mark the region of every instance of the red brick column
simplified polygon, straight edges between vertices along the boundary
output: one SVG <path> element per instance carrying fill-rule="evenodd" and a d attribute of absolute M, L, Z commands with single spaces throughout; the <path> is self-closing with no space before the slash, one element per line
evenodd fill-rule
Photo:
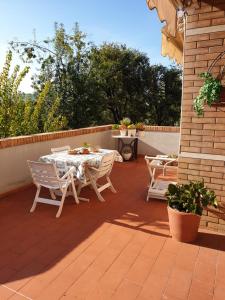
<path fill-rule="evenodd" d="M 180 181 L 197 180 L 203 178 L 208 187 L 215 191 L 220 202 L 220 209 L 217 211 L 207 211 L 202 219 L 202 225 L 215 230 L 225 231 L 225 107 L 205 107 L 205 112 L 204 117 L 197 117 L 192 106 L 193 101 L 198 94 L 199 90 L 203 83 L 199 76 L 200 73 L 205 72 L 219 53 L 225 50 L 225 0 L 215 0 L 213 8 L 211 4 L 214 1 L 208 1 L 208 5 L 204 0 L 200 9 L 196 2 L 192 7 L 188 9 L 188 13 L 184 47 L 184 76 L 183 89 L 181 135 L 181 141 L 180 148 L 181 156 L 179 160 L 179 173 L 178 177 Z M 216 77 L 225 62 L 225 58 L 220 60 L 212 70 L 212 72 Z"/>

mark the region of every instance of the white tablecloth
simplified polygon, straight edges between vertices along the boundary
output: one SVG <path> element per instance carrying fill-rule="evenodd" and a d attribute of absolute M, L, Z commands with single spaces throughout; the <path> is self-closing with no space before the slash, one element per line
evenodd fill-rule
<path fill-rule="evenodd" d="M 70 154 L 66 151 L 59 152 L 47 155 L 40 157 L 39 161 L 50 163 L 55 163 L 58 170 L 59 170 L 60 176 L 64 174 L 73 166 L 75 167 L 74 176 L 75 177 L 79 180 L 83 182 L 87 181 L 86 180 L 85 173 L 85 167 L 86 165 L 98 168 L 102 159 L 102 157 L 110 153 L 115 152 L 116 152 L 116 161 L 122 161 L 122 158 L 118 152 L 114 150 L 102 149 L 100 149 L 100 151 L 96 153 L 84 154 L 78 154 L 74 155 Z"/>

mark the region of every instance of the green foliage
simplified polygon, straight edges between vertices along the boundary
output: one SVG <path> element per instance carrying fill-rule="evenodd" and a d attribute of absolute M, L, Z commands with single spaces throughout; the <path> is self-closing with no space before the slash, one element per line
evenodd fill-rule
<path fill-rule="evenodd" d="M 83 148 L 89 148 L 90 146 L 90 144 L 86 142 L 83 143 Z"/>
<path fill-rule="evenodd" d="M 123 125 L 127 127 L 131 124 L 131 122 L 130 118 L 124 117 L 126 118 L 123 118 L 120 122 L 121 125 Z"/>
<path fill-rule="evenodd" d="M 97 47 L 86 40 L 86 35 L 79 28 L 77 23 L 73 29 L 72 34 L 68 34 L 62 24 L 55 24 L 55 36 L 40 43 L 12 42 L 12 48 L 20 53 L 24 60 L 32 63 L 35 59 L 40 65 L 40 72 L 33 77 L 33 86 L 39 93 L 46 81 L 52 82 L 52 90 L 61 98 L 59 109 L 60 114 L 66 116 L 68 123 L 68 128 L 77 128 L 105 124 L 118 123 L 126 115 L 135 122 L 143 122 L 147 124 L 168 125 L 174 125 L 179 123 L 181 98 L 181 71 L 174 67 L 168 68 L 161 66 L 151 66 L 147 55 L 124 45 L 113 43 L 105 43 Z"/>
<path fill-rule="evenodd" d="M 136 129 L 140 131 L 144 131 L 145 130 L 145 126 L 144 123 L 140 122 L 137 122 L 135 125 Z"/>
<path fill-rule="evenodd" d="M 174 153 L 170 153 L 169 155 L 168 153 L 168 158 L 178 159 L 176 158 L 178 158 L 178 154 Z"/>
<path fill-rule="evenodd" d="M 90 55 L 91 67 L 90 71 L 93 78 L 95 79 L 99 93 L 99 98 L 101 105 L 107 109 L 108 113 L 112 117 L 114 122 L 118 123 L 123 118 L 124 114 L 135 121 L 144 119 L 146 115 L 146 101 L 148 93 L 149 83 L 149 60 L 146 55 L 134 49 L 130 49 L 123 45 L 112 43 L 105 43 L 98 47 L 92 47 Z"/>
<path fill-rule="evenodd" d="M 51 93 L 51 86 L 50 81 L 46 83 L 38 95 L 36 101 L 28 97 L 24 97 L 18 90 L 20 84 L 30 69 L 26 66 L 21 72 L 18 64 L 13 71 L 11 76 L 10 73 L 10 69 L 12 62 L 12 52 L 10 51 L 6 54 L 6 59 L 3 70 L 0 74 L 0 138 L 4 138 L 10 136 L 14 136 L 38 133 L 40 132 L 53 131 L 61 129 L 66 126 L 66 119 L 58 114 L 58 109 L 60 102 L 59 98 L 55 94 Z"/>
<path fill-rule="evenodd" d="M 119 127 L 120 130 L 126 130 L 127 128 L 127 126 L 123 124 L 122 123 Z"/>
<path fill-rule="evenodd" d="M 191 182 L 188 184 L 176 184 L 178 185 L 171 184 L 168 186 L 168 190 L 166 194 L 168 201 L 168 205 L 172 208 L 177 210 L 181 212 L 192 213 L 202 215 L 203 208 L 209 205 L 214 205 L 212 206 L 217 207 L 217 202 L 216 197 L 214 192 L 207 189 L 204 185 L 204 181 L 198 181 L 196 182 Z"/>
<path fill-rule="evenodd" d="M 135 124 L 130 124 L 130 126 L 129 124 L 127 128 L 130 129 L 136 129 L 136 128 Z"/>
<path fill-rule="evenodd" d="M 146 111 L 147 117 L 145 123 L 150 125 L 169 126 L 179 125 L 180 117 L 181 95 L 182 88 L 181 75 L 181 70 L 175 67 L 168 68 L 161 65 L 151 66 L 149 77 L 149 85 L 148 96 L 146 102 Z M 139 120 L 142 121 L 141 117 Z"/>
<path fill-rule="evenodd" d="M 204 113 L 204 105 L 206 104 L 210 106 L 214 103 L 218 101 L 220 96 L 222 85 L 220 81 L 212 76 L 213 75 L 207 72 L 206 72 L 200 74 L 200 77 L 204 79 L 204 83 L 202 87 L 200 89 L 199 94 L 195 99 L 193 105 L 194 109 L 198 116 L 202 116 Z"/>
<path fill-rule="evenodd" d="M 113 124 L 112 126 L 112 130 L 118 130 L 120 126 L 119 124 Z"/>

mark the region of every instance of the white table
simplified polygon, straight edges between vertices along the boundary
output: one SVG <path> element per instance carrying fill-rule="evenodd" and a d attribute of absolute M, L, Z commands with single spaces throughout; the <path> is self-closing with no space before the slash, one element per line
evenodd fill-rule
<path fill-rule="evenodd" d="M 101 149 L 97 152 L 88 154 L 70 154 L 66 151 L 59 152 L 46 155 L 42 156 L 39 160 L 43 162 L 51 163 L 55 163 L 57 168 L 59 171 L 60 175 L 61 175 L 65 174 L 73 165 L 75 167 L 74 176 L 76 178 L 80 181 L 82 182 L 86 182 L 85 171 L 85 169 L 86 165 L 98 168 L 101 162 L 103 156 L 104 156 L 110 153 L 115 152 L 115 150 Z M 117 156 L 118 156 L 118 152 L 116 151 Z"/>

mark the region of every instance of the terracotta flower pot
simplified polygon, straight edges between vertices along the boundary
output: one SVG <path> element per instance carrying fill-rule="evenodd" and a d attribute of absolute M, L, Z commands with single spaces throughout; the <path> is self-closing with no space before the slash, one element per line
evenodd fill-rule
<path fill-rule="evenodd" d="M 168 206 L 168 208 L 167 206 L 168 211 L 170 230 L 173 239 L 174 239 L 181 242 L 193 242 L 197 238 L 198 230 L 200 222 L 200 216 L 195 214 L 189 213 L 180 212 Z"/>

